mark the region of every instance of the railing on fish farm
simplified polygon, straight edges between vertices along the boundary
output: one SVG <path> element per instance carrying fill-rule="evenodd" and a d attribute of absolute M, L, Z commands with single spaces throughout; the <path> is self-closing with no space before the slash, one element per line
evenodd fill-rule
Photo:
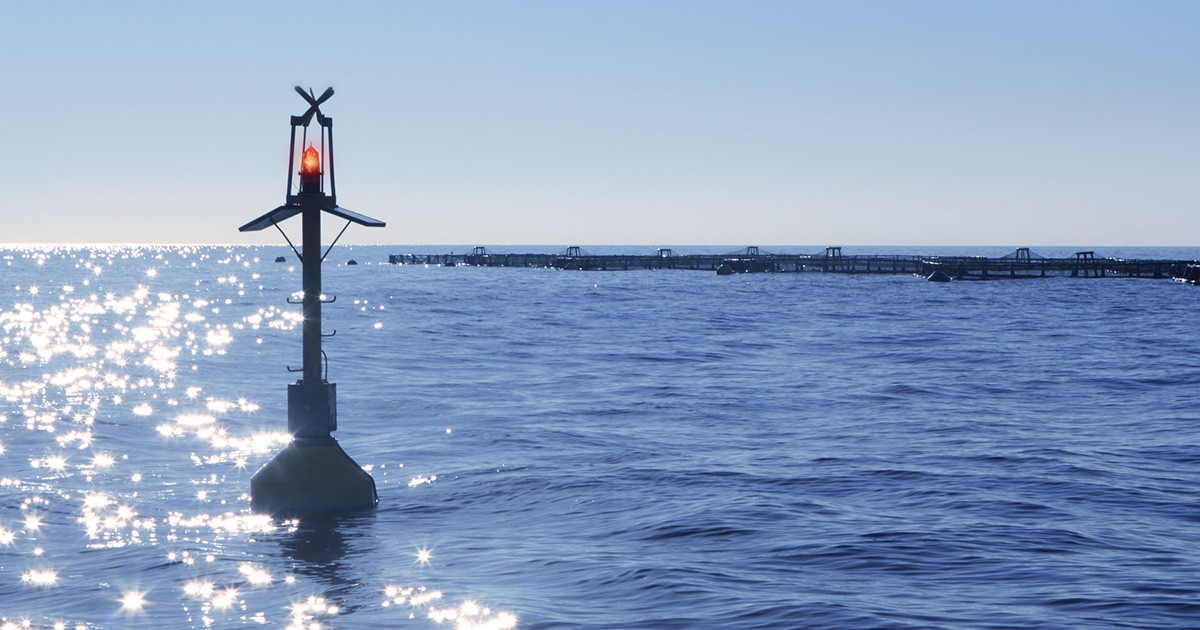
<path fill-rule="evenodd" d="M 599 271 L 661 269 L 715 271 L 719 274 L 809 272 L 855 274 L 908 274 L 928 277 L 938 272 L 951 279 L 970 280 L 1064 276 L 1083 278 L 1104 277 L 1173 278 L 1200 283 L 1200 262 L 1188 260 L 1127 259 L 1095 256 L 1093 251 L 1076 252 L 1072 257 L 1042 257 L 1023 247 L 1002 257 L 921 255 L 844 255 L 839 247 L 827 247 L 823 253 L 803 254 L 770 253 L 753 246 L 723 254 L 679 254 L 668 248 L 645 254 L 592 254 L 575 245 L 556 253 L 497 253 L 480 246 L 465 254 L 391 254 L 388 261 L 393 264 L 462 265 L 493 267 L 537 267 L 570 270 Z"/>

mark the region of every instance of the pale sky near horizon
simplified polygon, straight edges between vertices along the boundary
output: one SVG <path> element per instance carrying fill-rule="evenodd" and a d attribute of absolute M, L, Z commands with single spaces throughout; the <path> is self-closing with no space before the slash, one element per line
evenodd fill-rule
<path fill-rule="evenodd" d="M 1027 1 L 796 2 L 690 0 L 649 2 L 6 2 L 0 38 L 4 45 L 1 243 L 282 243 L 274 230 L 241 236 L 235 228 L 284 201 L 289 116 L 306 110 L 293 85 L 338 92 L 321 109 L 335 120 L 340 205 L 388 221 L 386 229 L 351 228 L 342 242 L 391 244 L 902 245 L 1198 245 L 1200 238 L 1200 2 Z M 297 239 L 298 220 L 285 225 Z"/>

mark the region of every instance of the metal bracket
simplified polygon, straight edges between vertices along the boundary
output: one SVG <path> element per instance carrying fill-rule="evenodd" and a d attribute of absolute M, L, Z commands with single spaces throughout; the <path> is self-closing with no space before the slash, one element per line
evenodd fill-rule
<path fill-rule="evenodd" d="M 303 262 L 303 257 L 290 240 L 290 239 L 282 229 L 275 221 L 272 217 L 270 220 L 271 223 L 284 237 L 293 251 L 297 256 L 301 263 Z"/>
<path fill-rule="evenodd" d="M 293 373 L 298 372 L 302 372 L 304 368 L 291 368 L 290 366 L 286 366 L 287 371 Z"/>
<path fill-rule="evenodd" d="M 332 332 L 327 334 L 323 334 L 320 336 L 324 338 L 327 337 L 333 337 L 336 335 L 337 331 L 336 330 Z"/>
<path fill-rule="evenodd" d="M 297 301 L 293 301 L 293 300 L 289 295 L 289 297 L 285 299 L 288 304 L 299 305 L 303 304 L 303 300 Z"/>
<path fill-rule="evenodd" d="M 337 236 L 329 246 L 321 257 L 322 263 L 326 258 L 329 253 L 345 231 L 352 222 L 348 220 L 345 226 L 341 230 Z"/>
<path fill-rule="evenodd" d="M 335 297 L 337 296 L 333 296 L 331 299 L 325 300 L 324 299 L 320 300 L 322 304 L 323 303 L 326 304 L 335 302 L 337 298 Z"/>

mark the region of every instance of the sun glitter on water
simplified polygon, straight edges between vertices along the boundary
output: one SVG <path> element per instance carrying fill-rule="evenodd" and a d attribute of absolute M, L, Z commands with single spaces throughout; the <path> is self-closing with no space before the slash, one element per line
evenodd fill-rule
<path fill-rule="evenodd" d="M 22 574 L 21 579 L 22 582 L 38 586 L 48 586 L 56 584 L 58 579 L 57 572 L 50 570 L 33 570 Z"/>
<path fill-rule="evenodd" d="M 120 600 L 122 610 L 134 612 L 142 610 L 146 604 L 143 592 L 133 591 L 129 591 L 124 593 Z"/>
<path fill-rule="evenodd" d="M 143 261 L 156 254 L 153 248 L 73 249 L 58 254 L 57 263 L 67 262 L 62 277 L 28 282 L 8 294 L 14 301 L 0 306 L 0 397 L 7 405 L 0 417 L 3 463 L 0 487 L 22 506 L 18 520 L 0 524 L 0 549 L 30 564 L 14 568 L 15 588 L 25 590 L 23 617 L 12 617 L 14 601 L 0 603 L 0 627 L 66 628 L 121 627 L 113 613 L 168 627 L 183 627 L 181 615 L 204 614 L 206 627 L 225 627 L 237 620 L 267 627 L 325 627 L 363 607 L 351 597 L 333 599 L 321 592 L 325 585 L 305 574 L 287 574 L 271 547 L 255 540 L 295 534 L 299 523 L 251 513 L 241 485 L 262 460 L 291 440 L 278 417 L 277 400 L 253 400 L 262 391 L 223 377 L 251 343 L 261 349 L 297 330 L 304 319 L 299 310 L 251 297 L 237 275 L 201 271 L 185 282 L 167 280 L 172 261 L 158 253 L 153 267 Z M 482 628 L 498 619 L 466 615 L 475 609 L 442 601 L 441 590 L 421 586 L 410 589 L 397 619 L 427 616 L 435 605 L 455 610 L 455 622 L 442 612 L 440 624 Z M 60 603 L 97 596 L 111 603 L 92 612 L 97 618 L 59 621 Z M 149 590 L 135 559 L 147 551 L 166 562 L 162 581 Z M 85 550 L 106 575 L 80 570 L 80 550 Z M 431 563 L 432 551 L 420 547 L 412 570 Z M 129 583 L 108 585 L 117 571 L 129 571 Z M 243 264 L 240 254 L 229 252 L 221 264 Z M 380 603 L 371 592 L 371 606 L 395 607 L 395 598 Z M 56 267 L 55 255 L 43 256 L 47 273 Z M 434 482 L 435 475 L 414 477 L 417 486 Z M 302 603 L 288 619 L 287 601 Z M 196 260 L 194 248 L 173 251 Z"/>

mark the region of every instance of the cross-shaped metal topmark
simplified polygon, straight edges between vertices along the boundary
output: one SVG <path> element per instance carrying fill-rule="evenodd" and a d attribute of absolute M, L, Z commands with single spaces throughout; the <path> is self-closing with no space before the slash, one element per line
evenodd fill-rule
<path fill-rule="evenodd" d="M 329 127 L 328 119 L 320 112 L 319 106 L 333 95 L 334 91 L 332 87 L 326 89 L 320 97 L 315 97 L 311 89 L 307 92 L 299 86 L 295 86 L 295 91 L 311 105 L 303 116 L 293 117 L 293 124 L 306 127 L 310 123 L 314 114 L 322 127 Z"/>

